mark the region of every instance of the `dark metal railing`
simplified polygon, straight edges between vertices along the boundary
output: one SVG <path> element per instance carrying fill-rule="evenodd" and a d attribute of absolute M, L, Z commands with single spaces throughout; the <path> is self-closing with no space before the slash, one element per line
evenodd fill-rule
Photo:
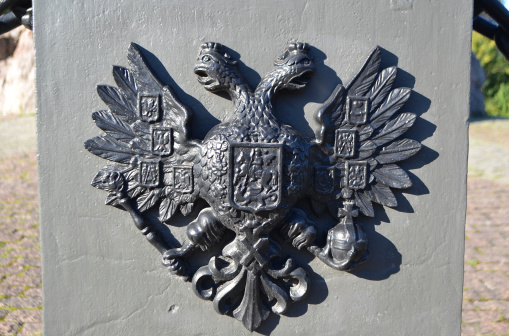
<path fill-rule="evenodd" d="M 31 30 L 32 28 L 32 0 L 0 0 L 0 13 L 6 13 L 0 17 L 0 34 L 3 34 L 21 25 L 22 25 Z"/>
<path fill-rule="evenodd" d="M 509 60 L 509 12 L 502 3 L 497 0 L 474 0 L 474 6 L 473 29 L 488 38 L 494 40 L 501 53 Z M 480 15 L 483 12 L 493 20 L 490 20 Z"/>

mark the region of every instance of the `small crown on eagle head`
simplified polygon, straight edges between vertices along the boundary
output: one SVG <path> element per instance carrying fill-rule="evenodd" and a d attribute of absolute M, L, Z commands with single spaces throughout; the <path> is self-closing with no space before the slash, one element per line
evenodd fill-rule
<path fill-rule="evenodd" d="M 201 45 L 201 50 L 204 51 L 214 51 L 218 53 L 222 53 L 223 49 L 223 45 L 219 43 L 213 42 L 206 42 Z"/>
<path fill-rule="evenodd" d="M 278 57 L 274 63 L 276 65 L 281 65 L 285 63 L 290 56 L 294 55 L 303 54 L 307 54 L 310 49 L 310 45 L 308 43 L 300 42 L 291 42 L 293 43 L 289 43 L 288 47 L 287 47 L 282 55 Z"/>
<path fill-rule="evenodd" d="M 222 44 L 215 42 L 206 42 L 201 45 L 199 55 L 200 59 L 202 55 L 207 54 L 216 54 L 219 58 L 223 58 L 229 64 L 236 64 L 236 61 L 232 59 L 230 55 L 226 52 L 224 51 L 224 47 Z"/>
<path fill-rule="evenodd" d="M 306 53 L 309 51 L 310 47 L 308 43 L 300 42 L 293 42 L 295 43 L 290 43 L 287 49 L 288 49 L 289 52 L 294 53 L 302 52 Z"/>

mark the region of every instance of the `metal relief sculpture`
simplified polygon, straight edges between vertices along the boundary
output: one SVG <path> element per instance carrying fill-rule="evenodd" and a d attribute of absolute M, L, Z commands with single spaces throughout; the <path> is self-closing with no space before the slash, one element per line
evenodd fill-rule
<path fill-rule="evenodd" d="M 85 146 L 91 153 L 113 162 L 98 172 L 91 185 L 109 192 L 105 203 L 128 210 L 137 227 L 162 254 L 162 263 L 172 273 L 192 282 L 193 291 L 202 299 L 211 300 L 217 313 L 231 315 L 252 332 L 272 313 L 284 314 L 290 304 L 303 298 L 311 285 L 307 272 L 285 253 L 274 237 L 280 236 L 296 248 L 309 251 L 333 269 L 349 271 L 368 257 L 368 238 L 354 218 L 362 215 L 374 217 L 373 202 L 394 208 L 397 202 L 390 188 L 404 189 L 412 186 L 409 177 L 396 163 L 415 154 L 421 147 L 417 141 L 399 138 L 415 123 L 415 114 L 398 112 L 412 92 L 409 88 L 392 88 L 396 75 L 396 66 L 380 70 L 381 49 L 375 48 L 355 78 L 346 86 L 338 85 L 330 97 L 317 112 L 315 117 L 320 126 L 313 141 L 307 141 L 290 126 L 282 124 L 275 117 L 272 99 L 282 89 L 299 90 L 306 86 L 315 68 L 307 43 L 292 43 L 274 63 L 274 69 L 265 75 L 254 91 L 241 77 L 234 61 L 219 43 L 205 43 L 201 47 L 194 71 L 200 84 L 210 92 L 228 92 L 233 104 L 231 119 L 211 128 L 204 140 L 189 140 L 187 130 L 192 112 L 180 102 L 171 88 L 162 84 L 150 68 L 135 44 L 130 45 L 128 55 L 130 69 L 114 66 L 113 75 L 118 87 L 98 86 L 98 93 L 110 109 L 92 114 L 96 123 L 106 134 L 86 141 Z M 199 197 L 209 204 L 187 226 L 188 241 L 183 246 L 170 246 L 145 213 L 156 209 L 160 223 L 168 222 L 178 210 L 185 216 L 190 214 Z M 316 233 L 325 230 L 310 220 L 304 211 L 296 206 L 298 199 L 307 198 L 318 216 L 328 208 L 337 219 L 337 224 L 328 231 L 325 245 L 316 239 Z M 225 245 L 221 254 L 213 256 L 206 265 L 194 270 L 186 263 L 196 251 L 205 250 L 221 242 Z M 234 239 L 225 243 L 223 238 L 226 231 L 234 232 Z"/>

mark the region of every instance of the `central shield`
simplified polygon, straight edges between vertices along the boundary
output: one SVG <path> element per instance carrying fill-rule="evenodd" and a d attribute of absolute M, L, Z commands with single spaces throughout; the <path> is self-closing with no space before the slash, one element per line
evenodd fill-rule
<path fill-rule="evenodd" d="M 231 203 L 236 209 L 254 212 L 266 210 L 271 210 L 277 207 L 281 203 L 282 180 L 282 144 L 244 143 L 232 143 L 230 146 L 230 163 L 229 168 L 230 172 L 229 193 Z"/>

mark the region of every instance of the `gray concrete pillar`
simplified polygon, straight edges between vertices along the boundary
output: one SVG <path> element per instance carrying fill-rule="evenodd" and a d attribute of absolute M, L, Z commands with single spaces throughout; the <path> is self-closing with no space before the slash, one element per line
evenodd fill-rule
<path fill-rule="evenodd" d="M 358 218 L 369 239 L 370 258 L 353 273 L 337 271 L 303 253 L 295 256 L 310 273 L 311 283 L 307 299 L 292 306 L 286 315 L 269 317 L 255 333 L 278 335 L 460 335 L 466 193 L 467 140 L 471 21 L 471 2 L 390 0 L 372 1 L 186 1 L 158 2 L 127 0 L 114 1 L 34 2 L 34 27 L 36 55 L 37 105 L 45 335 L 250 335 L 241 323 L 229 316 L 217 315 L 210 302 L 196 298 L 189 283 L 172 276 L 161 266 L 160 255 L 137 230 L 127 212 L 103 205 L 105 193 L 90 186 L 90 181 L 106 161 L 91 154 L 83 146 L 83 142 L 100 134 L 91 117 L 92 112 L 107 109 L 95 90 L 98 84 L 114 85 L 111 65 L 127 66 L 127 48 L 131 42 L 137 43 L 160 79 L 174 88 L 179 98 L 194 111 L 190 137 L 203 138 L 212 125 L 229 118 L 232 112 L 231 101 L 204 91 L 192 72 L 199 46 L 205 41 L 217 41 L 230 48 L 248 82 L 255 86 L 290 40 L 310 43 L 317 68 L 309 85 L 303 92 L 280 94 L 275 105 L 277 117 L 311 139 L 317 124 L 312 115 L 327 99 L 337 84 L 350 82 L 376 44 L 382 47 L 382 67 L 399 66 L 395 87 L 412 87 L 414 92 L 401 111 L 415 113 L 418 119 L 406 135 L 422 143 L 422 150 L 401 165 L 409 174 L 414 186 L 395 193 L 399 205 L 394 208 L 375 206 L 375 219 Z M 185 226 L 191 219 L 179 215 L 175 222 Z M 186 238 L 184 226 L 176 238 Z"/>

